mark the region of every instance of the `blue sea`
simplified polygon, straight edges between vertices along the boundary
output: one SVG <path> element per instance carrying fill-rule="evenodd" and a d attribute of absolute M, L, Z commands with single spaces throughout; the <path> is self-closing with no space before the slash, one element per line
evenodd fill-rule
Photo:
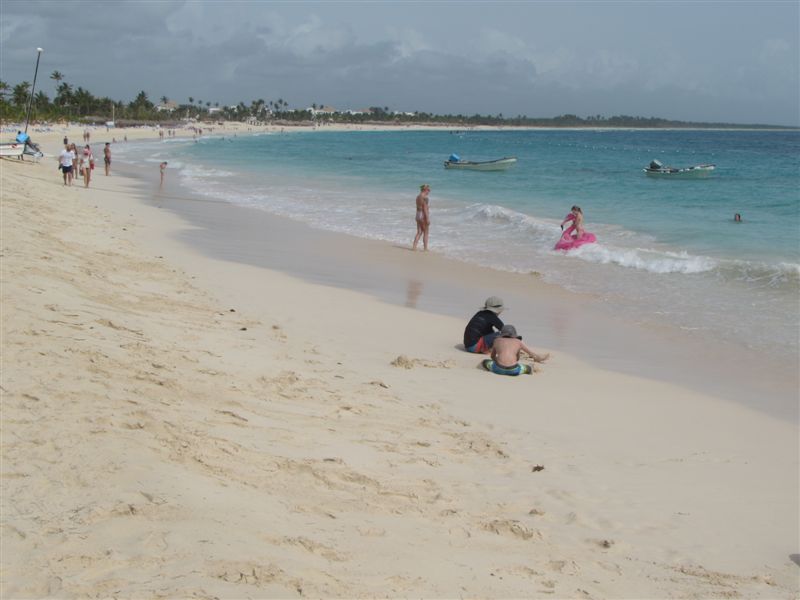
<path fill-rule="evenodd" d="M 232 137 L 206 136 L 195 141 L 174 139 L 158 144 L 118 144 L 114 152 L 124 159 L 169 162 L 171 177 L 178 171 L 184 184 L 207 199 L 250 207 L 302 221 L 314 227 L 409 246 L 415 233 L 414 200 L 421 183 L 431 184 L 431 250 L 462 261 L 505 271 L 537 274 L 544 281 L 599 298 L 607 310 L 648 325 L 671 325 L 758 350 L 797 354 L 800 325 L 800 131 L 637 130 L 488 130 L 367 132 L 317 130 Z M 574 203 L 583 207 L 586 230 L 596 234 L 598 242 L 567 253 L 553 250 L 561 221 Z M 713 162 L 717 168 L 709 178 L 693 180 L 651 179 L 641 171 L 653 158 L 673 167 Z M 445 171 L 442 162 L 454 153 L 467 160 L 489 160 L 506 156 L 518 157 L 517 165 L 504 172 Z M 741 213 L 744 222 L 734 223 L 734 213 Z"/>

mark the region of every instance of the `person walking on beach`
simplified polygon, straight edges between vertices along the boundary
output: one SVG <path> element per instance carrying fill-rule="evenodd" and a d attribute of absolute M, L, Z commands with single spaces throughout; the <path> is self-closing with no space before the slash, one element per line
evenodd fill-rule
<path fill-rule="evenodd" d="M 104 148 L 104 155 L 105 175 L 108 176 L 110 171 L 111 161 L 111 150 L 110 143 L 106 142 Z"/>
<path fill-rule="evenodd" d="M 83 176 L 85 187 L 88 189 L 91 177 L 91 172 L 94 167 L 94 158 L 89 145 L 87 144 L 84 148 L 82 156 L 81 155 L 80 166 L 81 172 Z"/>
<path fill-rule="evenodd" d="M 429 208 L 429 199 L 430 187 L 427 183 L 420 186 L 420 192 L 416 198 L 416 218 L 417 232 L 413 242 L 413 250 L 416 250 L 420 237 L 422 237 L 424 250 L 428 251 L 429 225 L 430 225 Z"/>
<path fill-rule="evenodd" d="M 494 296 L 487 299 L 483 308 L 476 313 L 469 321 L 464 331 L 463 340 L 465 350 L 469 352 L 488 354 L 491 350 L 494 340 L 505 325 L 498 315 L 504 310 L 504 304 L 501 298 Z"/>
<path fill-rule="evenodd" d="M 168 163 L 165 161 L 160 163 L 160 187 L 164 187 L 163 186 L 165 175 L 166 168 Z"/>
<path fill-rule="evenodd" d="M 64 150 L 62 150 L 59 156 L 59 167 L 63 174 L 64 184 L 66 186 L 71 186 L 73 178 L 73 164 L 75 159 L 75 155 L 70 148 L 69 145 L 65 145 Z"/>

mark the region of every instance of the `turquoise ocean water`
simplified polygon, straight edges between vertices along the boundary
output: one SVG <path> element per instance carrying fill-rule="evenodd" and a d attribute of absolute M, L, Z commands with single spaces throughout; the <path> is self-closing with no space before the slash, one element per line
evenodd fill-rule
<path fill-rule="evenodd" d="M 673 325 L 728 342 L 778 353 L 797 353 L 800 324 L 800 131 L 600 130 L 503 130 L 499 131 L 301 132 L 232 137 L 209 136 L 193 141 L 173 140 L 158 144 L 116 145 L 120 158 L 158 162 L 166 159 L 189 188 L 211 200 L 243 205 L 300 220 L 318 228 L 409 245 L 414 235 L 414 200 L 420 183 L 431 184 L 431 249 L 462 261 L 514 272 L 540 274 L 542 279 L 570 290 L 598 295 L 607 309 L 644 323 Z M 583 207 L 586 229 L 596 234 L 599 242 L 566 254 L 552 249 L 561 232 L 558 225 L 573 203 Z M 710 178 L 698 180 L 650 179 L 641 171 L 653 158 L 676 167 L 712 162 L 718 166 Z M 517 156 L 518 164 L 506 172 L 445 171 L 442 163 L 452 152 L 472 161 Z M 732 221 L 736 212 L 743 214 L 743 223 Z"/>

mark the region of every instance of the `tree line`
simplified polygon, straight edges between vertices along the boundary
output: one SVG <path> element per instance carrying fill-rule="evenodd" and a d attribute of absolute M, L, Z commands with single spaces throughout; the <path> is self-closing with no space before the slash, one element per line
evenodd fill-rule
<path fill-rule="evenodd" d="M 242 101 L 232 106 L 190 97 L 183 103 L 171 102 L 167 96 L 160 96 L 158 106 L 142 90 L 129 102 L 94 96 L 88 89 L 68 83 L 61 72 L 53 71 L 49 78 L 55 82 L 55 95 L 52 99 L 42 89 L 30 97 L 31 83 L 24 81 L 12 86 L 0 80 L 0 122 L 24 121 L 30 101 L 32 121 L 69 121 L 89 123 L 101 123 L 112 120 L 121 123 L 175 123 L 184 119 L 207 121 L 312 122 L 346 123 L 443 124 L 469 127 L 478 125 L 548 127 L 671 128 L 740 128 L 745 127 L 778 128 L 778 126 L 679 121 L 660 118 L 623 115 L 607 117 L 600 115 L 584 117 L 568 114 L 550 118 L 537 118 L 520 115 L 509 117 L 502 114 L 492 115 L 436 114 L 424 112 L 400 113 L 390 111 L 388 107 L 372 107 L 362 112 L 319 113 L 315 102 L 310 109 L 291 109 L 284 99 L 271 100 L 257 99 L 248 104 Z"/>

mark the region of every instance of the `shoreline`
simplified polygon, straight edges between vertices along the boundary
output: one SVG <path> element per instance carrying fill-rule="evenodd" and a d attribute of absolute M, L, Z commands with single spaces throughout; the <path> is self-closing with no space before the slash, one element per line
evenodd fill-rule
<path fill-rule="evenodd" d="M 3 387 L 4 471 L 3 516 L 4 595 L 241 595 L 540 596 L 706 596 L 732 593 L 769 598 L 796 595 L 797 470 L 795 425 L 671 384 L 601 370 L 558 348 L 543 372 L 526 379 L 503 378 L 477 370 L 475 356 L 454 350 L 463 321 L 377 300 L 369 294 L 303 281 L 280 272 L 202 255 L 183 240 L 196 229 L 119 176 L 94 175 L 95 189 L 62 188 L 49 166 L 3 162 L 3 345 Z"/>
<path fill-rule="evenodd" d="M 465 321 L 487 295 L 502 294 L 511 310 L 504 319 L 515 324 L 530 345 L 561 349 L 597 367 L 624 374 L 641 376 L 684 386 L 703 394 L 710 394 L 796 424 L 800 416 L 797 400 L 798 373 L 791 356 L 760 356 L 747 349 L 713 339 L 699 338 L 675 325 L 633 323 L 608 312 L 599 296 L 571 291 L 528 275 L 483 267 L 432 252 L 412 260 L 405 246 L 315 228 L 298 221 L 257 209 L 198 196 L 171 176 L 164 190 L 126 163 L 118 173 L 141 182 L 143 193 L 151 195 L 153 204 L 173 212 L 191 225 L 180 234 L 181 240 L 206 256 L 274 270 L 311 282 L 365 293 L 395 305 L 420 304 L 421 310 Z M 158 133 L 137 132 L 138 136 L 156 143 Z M 451 339 L 456 347 L 460 339 L 460 330 Z M 215 137 L 232 133 L 227 131 L 209 134 Z M 414 271 L 420 265 L 424 276 Z"/>
<path fill-rule="evenodd" d="M 411 255 L 408 246 L 319 229 L 295 220 L 250 207 L 204 199 L 172 178 L 162 192 L 145 183 L 145 188 L 153 192 L 153 204 L 172 212 L 192 225 L 179 237 L 205 256 L 276 270 L 308 281 L 363 292 L 395 305 L 416 305 L 428 312 L 466 320 L 487 295 L 502 295 L 511 309 L 503 319 L 516 325 L 529 344 L 562 349 L 602 369 L 671 382 L 761 411 L 793 423 L 798 421 L 797 391 L 798 373 L 791 356 L 761 356 L 708 336 L 700 338 L 676 326 L 635 323 L 610 313 L 601 298 L 589 293 L 578 293 L 538 280 L 535 276 L 484 267 L 435 253 Z M 461 338 L 458 331 L 451 339 L 456 346 Z M 139 170 L 126 173 L 139 180 Z"/>

